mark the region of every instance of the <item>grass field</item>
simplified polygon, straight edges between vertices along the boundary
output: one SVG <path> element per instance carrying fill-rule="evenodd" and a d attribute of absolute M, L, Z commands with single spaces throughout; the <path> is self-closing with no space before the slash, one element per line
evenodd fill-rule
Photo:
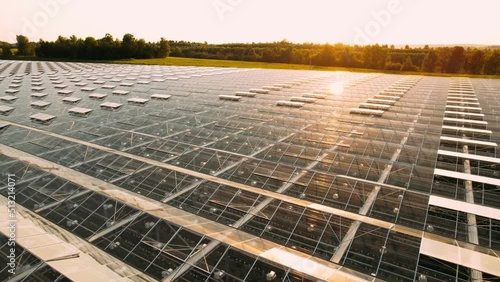
<path fill-rule="evenodd" d="M 21 60 L 46 61 L 61 61 L 82 62 L 105 63 L 127 64 L 150 65 L 190 66 L 213 67 L 226 67 L 249 68 L 275 69 L 298 70 L 332 71 L 368 72 L 373 73 L 407 74 L 418 75 L 453 77 L 489 78 L 500 79 L 500 75 L 482 75 L 460 74 L 432 73 L 416 72 L 405 72 L 367 69 L 355 68 L 333 67 L 312 66 L 297 64 L 272 63 L 258 62 L 252 62 L 228 60 L 220 60 L 204 59 L 190 58 L 170 57 L 162 59 L 131 59 L 125 60 L 103 61 L 68 60 L 60 59 L 43 58 L 33 57 L 19 57 L 15 56 L 8 59 Z"/>
<path fill-rule="evenodd" d="M 164 59 L 143 59 L 121 60 L 113 61 L 113 63 L 138 64 L 153 65 L 164 65 L 187 66 L 219 67 L 255 68 L 274 69 L 304 70 L 336 71 L 347 71 L 370 72 L 374 72 L 374 70 L 366 69 L 359 69 L 336 67 L 329 67 L 313 66 L 297 64 L 272 63 L 260 62 L 253 62 L 228 60 L 201 59 L 191 58 L 168 57 Z"/>

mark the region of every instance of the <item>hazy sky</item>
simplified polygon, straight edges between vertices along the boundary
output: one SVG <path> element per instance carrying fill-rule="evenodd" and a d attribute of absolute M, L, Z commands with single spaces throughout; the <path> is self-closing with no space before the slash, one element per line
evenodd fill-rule
<path fill-rule="evenodd" d="M 198 0 L 143 0 L 139 1 L 117 0 L 4 0 L 0 12 L 0 40 L 14 42 L 16 34 L 24 34 L 34 41 L 40 39 L 55 40 L 58 35 L 83 37 L 90 36 L 101 38 L 107 33 L 120 38 L 127 32 L 150 41 L 157 41 L 161 36 L 169 39 L 215 43 L 232 42 L 266 42 L 286 39 L 293 42 L 302 42 L 362 44 L 500 44 L 500 0 L 344 0 Z"/>

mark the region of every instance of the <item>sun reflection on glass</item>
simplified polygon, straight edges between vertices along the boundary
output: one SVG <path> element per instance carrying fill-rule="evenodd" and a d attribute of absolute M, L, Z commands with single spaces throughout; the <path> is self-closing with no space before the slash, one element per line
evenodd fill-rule
<path fill-rule="evenodd" d="M 330 91 L 333 93 L 331 94 L 338 95 L 343 94 L 344 90 L 344 84 L 340 82 L 336 82 L 338 83 L 335 83 L 330 86 Z"/>

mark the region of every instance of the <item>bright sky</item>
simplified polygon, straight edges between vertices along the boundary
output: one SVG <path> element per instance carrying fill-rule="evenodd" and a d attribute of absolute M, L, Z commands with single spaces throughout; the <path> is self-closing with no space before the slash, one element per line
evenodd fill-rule
<path fill-rule="evenodd" d="M 500 1 L 496 0 L 311 0 L 145 0 L 138 1 L 118 0 L 12 0 L 3 2 L 0 11 L 0 41 L 15 42 L 15 34 L 24 34 L 34 41 L 41 39 L 55 40 L 58 35 L 102 38 L 107 32 L 120 39 L 126 32 L 149 41 L 157 41 L 161 36 L 169 39 L 213 43 L 236 42 L 266 42 L 286 40 L 293 42 L 301 42 L 361 44 L 477 44 L 500 45 Z"/>

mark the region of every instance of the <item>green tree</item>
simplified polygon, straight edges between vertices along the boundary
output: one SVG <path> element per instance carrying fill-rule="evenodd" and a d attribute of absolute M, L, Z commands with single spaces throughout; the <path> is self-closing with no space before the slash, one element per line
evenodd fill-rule
<path fill-rule="evenodd" d="M 115 59 L 120 58 L 121 54 L 120 53 L 120 45 L 121 41 L 117 40 L 114 39 L 112 35 L 107 33 L 103 38 L 97 40 L 98 46 L 98 52 L 96 52 L 98 59 Z"/>
<path fill-rule="evenodd" d="M 274 48 L 265 48 L 263 53 L 262 58 L 264 62 L 274 62 L 276 57 Z"/>
<path fill-rule="evenodd" d="M 363 55 L 364 67 L 374 69 L 384 69 L 387 59 L 387 48 L 383 46 L 376 44 L 377 45 L 373 45 L 365 46 L 363 49 Z"/>
<path fill-rule="evenodd" d="M 433 50 L 430 50 L 425 56 L 422 63 L 422 70 L 426 72 L 434 72 L 436 69 L 437 64 L 439 60 L 438 54 Z"/>
<path fill-rule="evenodd" d="M 131 34 L 128 33 L 123 36 L 121 47 L 122 49 L 122 57 L 127 58 L 133 58 L 136 56 L 137 52 L 137 43 L 135 37 Z"/>
<path fill-rule="evenodd" d="M 484 69 L 484 73 L 487 74 L 491 75 L 500 74 L 500 50 L 495 50 L 491 52 L 491 53 L 488 57 L 485 62 Z"/>
<path fill-rule="evenodd" d="M 468 56 L 467 61 L 467 70 L 469 73 L 476 74 L 480 74 L 482 73 L 485 61 L 485 55 L 483 51 L 478 49 L 474 49 L 474 50 L 470 56 Z"/>
<path fill-rule="evenodd" d="M 386 70 L 399 71 L 401 70 L 402 64 L 400 63 L 396 63 L 388 62 L 387 64 L 386 62 L 385 68 Z"/>
<path fill-rule="evenodd" d="M 183 51 L 180 47 L 174 47 L 171 53 L 170 54 L 171 56 L 176 57 L 182 57 L 184 56 Z"/>
<path fill-rule="evenodd" d="M 83 49 L 84 51 L 82 55 L 84 58 L 91 59 L 95 59 L 98 45 L 97 40 L 93 37 L 86 37 L 84 41 L 84 45 Z"/>
<path fill-rule="evenodd" d="M 325 44 L 320 52 L 317 57 L 317 62 L 319 65 L 328 66 L 333 66 L 335 63 L 334 49 L 332 45 L 328 44 Z"/>
<path fill-rule="evenodd" d="M 33 56 L 35 55 L 35 51 L 34 44 L 30 42 L 28 38 L 26 36 L 22 35 L 17 35 L 16 38 L 17 42 L 17 46 L 18 50 L 17 55 L 24 56 Z"/>
<path fill-rule="evenodd" d="M 155 52 L 154 45 L 153 47 L 151 43 L 147 43 L 144 39 L 141 39 L 137 40 L 137 54 L 135 57 L 135 58 L 142 59 L 154 58 Z"/>
<path fill-rule="evenodd" d="M 417 67 L 414 65 L 412 60 L 410 56 L 407 56 L 403 64 L 402 65 L 400 70 L 403 71 L 417 71 Z"/>
<path fill-rule="evenodd" d="M 169 56 L 170 52 L 170 48 L 169 43 L 166 39 L 162 37 L 159 43 L 158 42 L 159 46 L 158 51 L 156 55 L 157 58 L 165 58 Z"/>
<path fill-rule="evenodd" d="M 278 62 L 283 63 L 291 63 L 293 52 L 293 48 L 292 46 L 289 46 L 279 49 L 280 51 Z"/>
<path fill-rule="evenodd" d="M 7 57 L 12 56 L 12 53 L 11 48 L 9 44 L 3 44 L 2 47 L 2 55 L 3 57 Z"/>
<path fill-rule="evenodd" d="M 345 67 L 350 67 L 352 64 L 352 54 L 351 47 L 346 45 L 345 47 L 344 45 L 340 54 L 340 66 Z"/>
<path fill-rule="evenodd" d="M 455 46 L 451 51 L 451 55 L 449 61 L 448 60 L 447 72 L 450 73 L 458 73 L 462 71 L 463 69 L 464 64 L 465 60 L 465 50 L 463 47 L 459 46 Z"/>

